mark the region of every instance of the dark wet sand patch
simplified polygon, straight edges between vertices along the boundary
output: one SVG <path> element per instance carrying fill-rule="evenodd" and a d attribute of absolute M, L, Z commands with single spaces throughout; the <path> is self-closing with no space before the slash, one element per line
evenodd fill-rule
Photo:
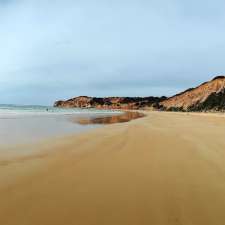
<path fill-rule="evenodd" d="M 74 122 L 82 125 L 99 124 L 106 124 L 123 123 L 128 122 L 132 120 L 140 118 L 145 117 L 145 115 L 144 113 L 128 111 L 121 114 L 115 115 L 98 117 L 86 118 L 77 118 L 72 121 Z"/>

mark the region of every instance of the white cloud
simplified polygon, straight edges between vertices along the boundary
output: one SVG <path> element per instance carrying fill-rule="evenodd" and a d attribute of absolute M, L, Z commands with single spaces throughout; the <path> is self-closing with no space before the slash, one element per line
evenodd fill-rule
<path fill-rule="evenodd" d="M 225 5 L 222 1 L 182 1 L 155 1 L 134 0 L 112 1 L 93 1 L 89 0 L 77 1 L 68 0 L 62 1 L 56 0 L 52 1 L 32 0 L 4 1 L 0 0 L 0 101 L 14 102 L 29 101 L 24 96 L 28 95 L 38 103 L 51 103 L 57 98 L 72 97 L 71 95 L 89 94 L 94 95 L 161 95 L 166 95 L 208 79 L 215 74 L 223 73 L 225 66 L 223 62 L 225 30 L 224 31 L 225 19 L 222 10 Z M 38 90 L 42 92 L 41 96 Z"/>

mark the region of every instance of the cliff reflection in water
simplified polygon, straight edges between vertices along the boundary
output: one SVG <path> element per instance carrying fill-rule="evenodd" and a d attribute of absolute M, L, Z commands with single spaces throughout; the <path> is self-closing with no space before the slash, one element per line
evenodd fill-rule
<path fill-rule="evenodd" d="M 108 124 L 121 123 L 128 122 L 132 120 L 140 118 L 145 116 L 144 113 L 136 112 L 130 112 L 130 111 L 122 114 L 110 116 L 106 116 L 94 118 L 80 118 L 75 120 L 74 122 L 75 122 L 82 125 L 95 124 Z"/>

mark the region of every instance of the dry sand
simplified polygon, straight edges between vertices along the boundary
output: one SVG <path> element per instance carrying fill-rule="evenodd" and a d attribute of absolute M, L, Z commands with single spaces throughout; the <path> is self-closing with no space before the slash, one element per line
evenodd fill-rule
<path fill-rule="evenodd" d="M 225 117 L 202 116 L 187 114 L 149 112 L 146 117 L 123 124 L 116 124 L 97 129 L 88 133 L 58 140 L 53 143 L 46 143 L 32 148 L 45 149 L 38 153 L 28 156 L 6 159 L 2 156 L 0 163 L 0 225 L 7 225 L 220 225 L 225 224 Z"/>

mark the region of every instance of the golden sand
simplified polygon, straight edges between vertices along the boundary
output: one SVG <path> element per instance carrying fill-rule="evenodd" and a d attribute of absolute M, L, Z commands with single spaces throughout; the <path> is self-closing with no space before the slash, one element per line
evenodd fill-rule
<path fill-rule="evenodd" d="M 1 156 L 0 165 L 0 225 L 220 225 L 225 224 L 225 117 L 202 116 L 187 114 L 149 112 L 148 116 L 128 123 L 109 125 L 84 134 L 55 141 L 32 147 L 40 150 L 37 154 L 5 159 Z"/>

